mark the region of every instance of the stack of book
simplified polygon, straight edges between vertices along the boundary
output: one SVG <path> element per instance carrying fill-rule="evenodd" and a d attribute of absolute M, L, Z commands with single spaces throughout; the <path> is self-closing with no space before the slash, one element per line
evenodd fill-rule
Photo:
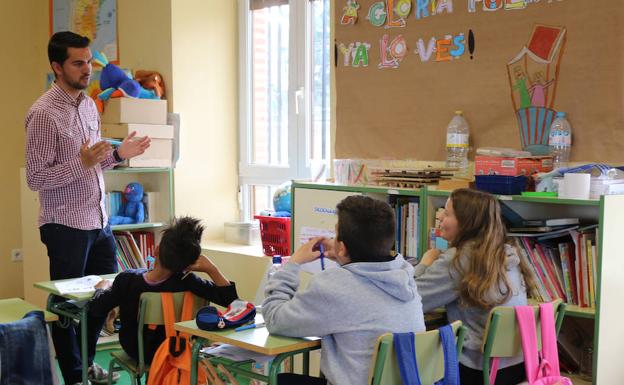
<path fill-rule="evenodd" d="M 550 301 L 556 298 L 560 298 L 569 303 L 583 307 L 595 308 L 595 298 L 597 278 L 597 243 L 599 230 L 597 225 L 591 225 L 580 228 L 571 222 L 578 223 L 578 219 L 567 218 L 534 222 L 535 226 L 524 228 L 511 228 L 509 234 L 520 255 L 531 268 L 533 272 L 539 294 L 539 300 Z"/>
<path fill-rule="evenodd" d="M 419 218 L 419 202 L 418 198 L 406 198 L 394 196 L 390 196 L 390 201 L 389 203 L 395 212 L 396 224 L 395 251 L 402 254 L 406 258 L 418 258 L 420 222 Z"/>

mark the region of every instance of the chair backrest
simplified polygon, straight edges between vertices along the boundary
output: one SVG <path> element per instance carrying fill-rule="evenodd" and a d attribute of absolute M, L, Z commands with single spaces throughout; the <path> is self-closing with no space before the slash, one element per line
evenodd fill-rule
<path fill-rule="evenodd" d="M 444 377 L 444 356 L 439 333 L 437 329 L 425 332 L 415 334 L 415 340 L 416 358 L 421 381 L 423 385 L 430 385 L 438 381 Z M 401 385 L 402 382 L 397 360 L 393 345 L 393 333 L 385 333 L 378 338 L 373 355 L 371 368 L 369 372 L 369 384 L 378 385 Z M 456 338 L 456 343 L 458 355 L 460 355 L 463 343 L 465 329 L 462 325 L 461 321 L 455 321 L 451 325 Z"/>
<path fill-rule="evenodd" d="M 144 325 L 164 325 L 164 320 L 161 296 L 159 292 L 145 292 L 141 294 L 139 302 L 138 343 L 139 363 L 139 371 L 143 371 L 145 367 L 143 333 Z M 184 292 L 173 293 L 174 305 L 175 320 L 179 320 L 181 315 L 184 297 Z M 194 300 L 193 317 L 200 308 L 207 305 L 207 300 L 197 296 L 193 295 Z"/>
<path fill-rule="evenodd" d="M 491 310 L 486 323 L 482 347 L 483 359 L 484 385 L 489 385 L 490 359 L 496 357 L 514 357 L 522 354 L 522 348 L 518 325 L 515 310 L 513 306 L 497 306 Z M 560 298 L 553 302 L 555 317 L 556 334 L 558 334 L 565 314 L 565 305 Z M 539 312 L 539 303 L 533 306 L 537 325 L 538 349 L 541 349 L 541 330 Z"/>

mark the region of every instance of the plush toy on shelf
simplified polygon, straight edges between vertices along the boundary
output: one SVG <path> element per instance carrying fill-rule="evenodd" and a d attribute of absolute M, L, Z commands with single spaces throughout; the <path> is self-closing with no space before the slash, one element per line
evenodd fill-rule
<path fill-rule="evenodd" d="M 142 184 L 133 181 L 132 183 L 128 184 L 124 190 L 124 196 L 126 201 L 121 208 L 118 214 L 109 218 L 110 225 L 117 225 L 128 224 L 143 223 L 145 218 L 145 209 L 142 199 L 143 201 L 144 190 Z"/>
<path fill-rule="evenodd" d="M 116 97 L 127 97 L 147 99 L 161 99 L 157 95 L 155 91 L 146 89 L 141 86 L 138 81 L 134 80 L 130 75 L 114 64 L 109 62 L 106 56 L 103 53 L 93 52 L 93 61 L 103 67 L 100 77 L 100 87 L 102 91 L 97 96 L 95 100 L 99 112 L 103 113 L 103 102 Z"/>

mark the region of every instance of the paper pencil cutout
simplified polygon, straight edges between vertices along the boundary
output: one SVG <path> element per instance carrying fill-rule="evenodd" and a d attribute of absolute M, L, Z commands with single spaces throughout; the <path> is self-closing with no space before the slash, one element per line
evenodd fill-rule
<path fill-rule="evenodd" d="M 566 38 L 566 31 L 564 27 L 540 25 L 536 25 L 533 29 L 527 45 L 523 47 L 515 57 L 507 63 L 507 70 L 512 102 L 518 122 L 523 149 L 535 155 L 543 155 L 548 154 L 548 140 L 550 125 L 556 113 L 554 108 L 560 63 L 564 50 Z"/>

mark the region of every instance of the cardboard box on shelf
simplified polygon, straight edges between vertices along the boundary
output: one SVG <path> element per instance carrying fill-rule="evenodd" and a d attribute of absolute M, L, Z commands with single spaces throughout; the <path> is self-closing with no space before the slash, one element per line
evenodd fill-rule
<path fill-rule="evenodd" d="M 172 167 L 173 144 L 172 139 L 166 139 L 152 138 L 151 141 L 150 146 L 143 154 L 125 161 L 128 167 Z"/>
<path fill-rule="evenodd" d="M 537 172 L 547 172 L 552 171 L 553 167 L 552 156 L 514 157 L 505 157 L 477 155 L 475 158 L 475 175 L 492 175 L 511 176 L 530 175 Z"/>
<path fill-rule="evenodd" d="M 141 99 L 125 97 L 120 98 L 111 98 L 104 106 L 104 111 L 101 117 L 102 123 L 111 123 L 115 124 L 124 123 L 155 124 L 164 125 L 167 123 L 167 100 Z"/>
<path fill-rule="evenodd" d="M 174 135 L 174 130 L 173 126 L 169 125 L 143 124 L 137 124 L 133 123 L 127 124 L 117 124 L 103 123 L 101 127 L 101 133 L 102 137 L 113 138 L 124 138 L 132 132 L 135 131 L 137 137 L 149 136 L 151 138 L 172 139 Z"/>

